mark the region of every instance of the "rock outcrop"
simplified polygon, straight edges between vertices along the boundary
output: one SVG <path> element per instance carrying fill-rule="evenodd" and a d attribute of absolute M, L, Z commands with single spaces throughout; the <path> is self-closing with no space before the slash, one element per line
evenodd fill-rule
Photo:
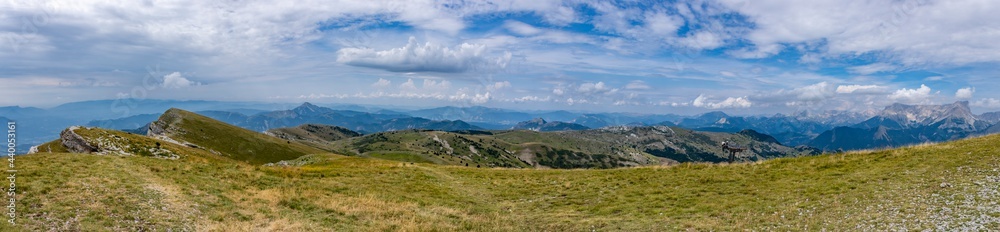
<path fill-rule="evenodd" d="M 76 153 L 90 153 L 98 151 L 97 147 L 88 143 L 84 138 L 74 132 L 74 131 L 80 127 L 74 126 L 61 132 L 60 135 L 61 144 L 71 152 Z"/>

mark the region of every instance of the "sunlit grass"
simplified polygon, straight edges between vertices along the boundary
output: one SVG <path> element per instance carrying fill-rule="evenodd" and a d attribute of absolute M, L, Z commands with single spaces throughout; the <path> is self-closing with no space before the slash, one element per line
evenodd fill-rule
<path fill-rule="evenodd" d="M 990 216 L 991 196 L 983 190 L 996 190 L 1000 152 L 998 135 L 974 139 L 897 149 L 769 160 L 742 164 L 701 164 L 597 170 L 547 170 L 457 167 L 325 154 L 307 155 L 293 162 L 303 166 L 265 167 L 224 160 L 205 162 L 186 157 L 176 160 L 149 157 L 51 153 L 27 155 L 18 159 L 20 194 L 18 198 L 19 230 L 100 230 L 189 229 L 223 231 L 264 230 L 295 231 L 364 230 L 400 230 L 407 231 L 452 230 L 497 231 L 523 230 L 577 231 L 586 230 L 772 230 L 846 230 L 935 229 L 938 225 L 998 227 L 997 215 Z M 978 223 L 974 217 L 994 218 Z"/>

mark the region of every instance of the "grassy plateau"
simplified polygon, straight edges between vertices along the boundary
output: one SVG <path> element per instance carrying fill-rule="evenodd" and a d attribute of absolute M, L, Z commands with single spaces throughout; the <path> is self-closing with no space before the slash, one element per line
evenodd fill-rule
<path fill-rule="evenodd" d="M 991 136 L 889 150 L 775 159 L 750 163 L 728 164 L 683 163 L 678 165 L 594 170 L 588 169 L 554 170 L 461 167 L 316 153 L 301 156 L 282 165 L 252 165 L 266 160 L 255 156 L 250 163 L 204 152 L 178 150 L 179 158 L 171 159 L 156 156 L 55 153 L 44 152 L 17 157 L 17 225 L 0 224 L 1 231 L 77 230 L 88 231 L 159 231 L 176 230 L 221 231 L 339 231 L 350 230 L 433 231 L 471 230 L 476 231 L 575 231 L 774 230 L 994 230 L 1000 227 L 1000 136 Z M 193 142 L 197 132 L 184 136 Z"/>

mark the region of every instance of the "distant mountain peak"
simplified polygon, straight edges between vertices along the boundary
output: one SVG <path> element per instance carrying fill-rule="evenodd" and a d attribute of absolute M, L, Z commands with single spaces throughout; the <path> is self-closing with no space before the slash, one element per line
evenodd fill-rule
<path fill-rule="evenodd" d="M 947 120 L 952 121 L 957 120 L 964 121 L 963 125 L 944 125 L 948 127 L 957 126 L 975 126 L 975 122 L 978 121 L 977 116 L 972 113 L 968 101 L 958 101 L 952 104 L 936 105 L 909 105 L 896 103 L 886 107 L 878 116 L 879 117 L 893 120 L 905 127 L 909 127 L 933 124 Z"/>
<path fill-rule="evenodd" d="M 330 112 L 334 111 L 332 109 L 324 107 L 318 106 L 308 102 L 304 102 L 303 104 L 297 107 L 292 109 L 292 111 L 298 114 L 323 113 Z"/>
<path fill-rule="evenodd" d="M 318 106 L 308 102 L 304 102 L 304 103 L 294 109 L 314 109 L 321 108 Z"/>
<path fill-rule="evenodd" d="M 730 116 L 721 111 L 711 111 L 713 112 L 708 112 L 703 114 L 698 118 L 725 118 Z"/>
<path fill-rule="evenodd" d="M 809 144 L 826 149 L 837 148 L 862 148 L 889 147 L 929 141 L 945 141 L 956 138 L 964 137 L 984 130 L 989 127 L 989 122 L 972 113 L 968 101 L 958 101 L 950 104 L 934 105 L 910 105 L 897 103 L 888 106 L 877 115 L 850 128 L 837 128 L 820 135 Z"/>

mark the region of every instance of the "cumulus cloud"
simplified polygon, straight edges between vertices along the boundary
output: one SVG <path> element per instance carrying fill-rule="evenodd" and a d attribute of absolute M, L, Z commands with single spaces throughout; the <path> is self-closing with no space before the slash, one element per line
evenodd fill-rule
<path fill-rule="evenodd" d="M 399 88 L 405 90 L 415 90 L 417 89 L 416 85 L 412 79 L 408 79 L 407 82 L 400 84 Z"/>
<path fill-rule="evenodd" d="M 447 90 L 451 88 L 451 84 L 449 81 L 445 80 L 437 81 L 430 79 L 424 79 L 422 85 L 423 89 L 428 90 L 436 90 L 438 91 Z"/>
<path fill-rule="evenodd" d="M 752 102 L 747 99 L 747 97 L 729 97 L 722 101 L 714 102 L 707 97 L 703 94 L 697 97 L 690 105 L 697 107 L 701 107 L 711 109 L 736 108 L 748 108 L 752 106 Z"/>
<path fill-rule="evenodd" d="M 922 84 L 920 88 L 914 89 L 909 89 L 905 88 L 897 90 L 889 96 L 887 97 L 898 102 L 913 104 L 920 103 L 930 103 L 931 94 L 932 89 Z"/>
<path fill-rule="evenodd" d="M 167 88 L 181 88 L 200 85 L 198 82 L 191 81 L 178 72 L 174 72 L 164 76 L 163 79 L 162 87 Z"/>
<path fill-rule="evenodd" d="M 379 80 L 372 84 L 372 87 L 381 88 L 387 87 L 391 85 L 391 81 L 381 78 L 379 78 Z"/>
<path fill-rule="evenodd" d="M 528 95 L 530 96 L 525 96 L 516 98 L 508 99 L 507 99 L 503 101 L 512 102 L 519 102 L 517 103 L 526 102 L 547 102 L 552 101 L 552 97 L 550 96 L 542 97 L 534 96 Z"/>
<path fill-rule="evenodd" d="M 875 85 L 841 85 L 837 87 L 836 92 L 839 94 L 850 94 L 854 93 L 859 94 L 881 94 L 885 93 L 885 88 L 881 86 Z"/>
<path fill-rule="evenodd" d="M 598 82 L 596 83 L 588 82 L 582 84 L 577 88 L 577 92 L 584 94 L 606 94 L 618 92 L 618 88 L 611 88 L 606 86 L 604 82 Z"/>
<path fill-rule="evenodd" d="M 637 93 L 629 91 L 621 91 L 621 88 L 611 86 L 602 81 L 596 82 L 586 82 L 578 84 L 560 84 L 553 87 L 551 92 L 555 96 L 560 96 L 559 100 L 553 100 L 556 102 L 564 102 L 571 105 L 587 103 L 590 104 L 611 104 L 618 101 L 633 100 L 639 97 Z"/>
<path fill-rule="evenodd" d="M 966 87 L 968 88 L 963 88 L 956 91 L 955 97 L 961 99 L 971 99 L 975 90 L 975 89 L 971 87 Z"/>
<path fill-rule="evenodd" d="M 369 48 L 343 48 L 338 51 L 337 61 L 348 65 L 381 69 L 394 72 L 430 72 L 457 73 L 477 69 L 505 69 L 512 57 L 512 53 L 506 52 L 498 56 L 492 56 L 487 50 L 485 45 L 464 43 L 451 48 L 427 42 L 420 45 L 414 37 L 410 37 L 407 44 L 403 47 L 380 51 Z"/>
<path fill-rule="evenodd" d="M 486 89 L 490 91 L 494 91 L 506 88 L 510 88 L 511 87 L 511 83 L 508 81 L 502 81 L 500 82 L 496 82 L 492 84 L 487 85 L 486 88 Z"/>
<path fill-rule="evenodd" d="M 475 104 L 482 104 L 487 102 L 492 99 L 490 92 L 482 93 L 467 93 L 461 92 L 449 97 L 450 100 L 455 101 L 462 101 L 469 102 Z"/>

